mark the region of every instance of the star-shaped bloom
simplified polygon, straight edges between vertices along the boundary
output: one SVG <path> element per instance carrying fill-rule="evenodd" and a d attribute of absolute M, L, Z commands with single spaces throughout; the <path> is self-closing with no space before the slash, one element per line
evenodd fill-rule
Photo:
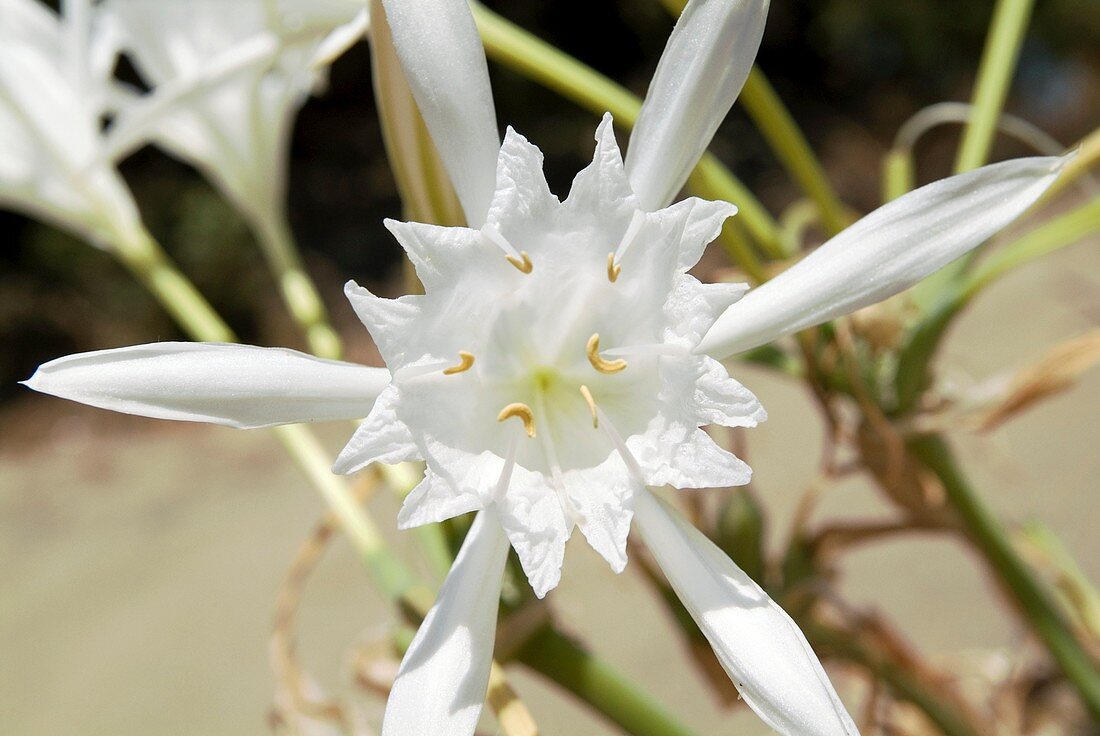
<path fill-rule="evenodd" d="M 101 247 L 125 243 L 138 236 L 140 229 L 137 211 L 129 192 L 116 170 L 103 160 L 102 118 L 109 95 L 109 77 L 115 61 L 116 37 L 87 0 L 62 3 L 65 11 L 62 17 L 37 0 L 0 0 L 0 204 L 42 218 Z"/>
<path fill-rule="evenodd" d="M 669 206 L 741 88 L 760 41 L 768 3 L 757 0 L 690 0 L 670 39 L 644 104 L 624 164 L 607 117 L 597 131 L 594 161 L 577 176 L 564 202 L 554 197 L 544 182 L 539 151 L 511 129 L 499 143 L 484 53 L 465 0 L 388 0 L 386 15 L 407 79 L 464 208 L 469 228 L 388 222 L 425 286 L 425 294 L 387 301 L 350 282 L 346 294 L 381 350 L 386 369 L 366 368 L 272 348 L 167 343 L 71 356 L 43 365 L 28 384 L 37 390 L 130 413 L 248 427 L 346 417 L 367 417 L 337 460 L 335 471 L 352 472 L 371 463 L 424 459 L 428 472 L 400 511 L 404 527 L 479 512 L 437 599 L 405 655 L 386 708 L 384 735 L 474 733 L 487 686 L 503 567 L 509 547 L 515 548 L 537 595 L 545 595 L 558 581 L 565 541 L 575 526 L 616 571 L 626 564 L 625 543 L 632 521 L 745 700 L 775 730 L 788 735 L 853 735 L 857 730 L 795 623 L 720 550 L 650 489 L 725 486 L 747 483 L 749 468 L 710 440 L 702 425 L 752 426 L 766 416 L 754 396 L 729 376 L 719 359 L 893 295 L 989 238 L 1028 208 L 1057 176 L 1061 158 L 1008 161 L 928 185 L 877 210 L 764 286 L 747 293 L 744 285 L 704 285 L 686 273 L 735 207 L 691 198 Z"/>

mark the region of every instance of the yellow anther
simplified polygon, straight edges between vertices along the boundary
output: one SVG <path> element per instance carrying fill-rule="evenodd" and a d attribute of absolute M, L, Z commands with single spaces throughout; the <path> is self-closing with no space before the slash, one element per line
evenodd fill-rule
<path fill-rule="evenodd" d="M 524 274 L 530 274 L 533 269 L 533 264 L 527 252 L 525 251 L 520 251 L 520 257 L 518 258 L 512 255 L 506 255 L 505 257 L 507 261 Z"/>
<path fill-rule="evenodd" d="M 589 389 L 586 385 L 581 385 L 579 390 L 588 406 L 591 414 L 594 428 L 598 428 L 599 426 L 597 408 L 593 397 Z"/>
<path fill-rule="evenodd" d="M 612 252 L 608 254 L 607 263 L 607 276 L 610 282 L 615 283 L 621 272 L 621 265 L 615 263 L 615 254 Z"/>
<path fill-rule="evenodd" d="M 528 437 L 535 438 L 536 432 L 533 412 L 529 406 L 523 403 L 516 402 L 508 405 L 503 408 L 498 415 L 498 421 L 502 422 L 509 418 L 516 417 L 521 419 Z"/>
<path fill-rule="evenodd" d="M 447 368 L 442 371 L 444 375 L 455 375 L 469 370 L 473 365 L 475 361 L 475 355 L 466 351 L 459 351 L 460 362 L 456 365 Z"/>
<path fill-rule="evenodd" d="M 586 348 L 586 353 L 589 361 L 594 368 L 598 371 L 605 374 L 614 374 L 624 370 L 627 366 L 627 362 L 622 359 L 617 359 L 609 361 L 603 358 L 599 354 L 599 337 L 598 333 L 594 333 L 588 340 Z"/>

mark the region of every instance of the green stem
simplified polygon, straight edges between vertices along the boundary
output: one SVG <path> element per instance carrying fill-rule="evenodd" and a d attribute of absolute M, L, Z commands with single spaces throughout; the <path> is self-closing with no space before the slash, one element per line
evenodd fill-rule
<path fill-rule="evenodd" d="M 1001 584 L 1002 591 L 1013 601 L 1081 698 L 1093 719 L 1100 723 L 1100 671 L 1084 650 L 1047 591 L 1018 555 L 1002 525 L 986 507 L 958 466 L 946 442 L 937 435 L 923 435 L 910 440 L 910 449 L 941 481 L 949 502 L 960 518 L 973 545 L 981 553 Z"/>
<path fill-rule="evenodd" d="M 758 67 L 754 67 L 748 77 L 738 99 L 754 122 L 781 162 L 804 192 L 818 207 L 822 222 L 829 235 L 836 235 L 851 223 L 843 205 L 827 178 L 820 162 L 793 118 L 764 74 Z"/>
<path fill-rule="evenodd" d="M 619 124 L 629 128 L 635 123 L 641 107 L 641 99 L 613 81 L 523 29 L 475 2 L 471 6 L 489 58 L 558 93 L 597 115 L 610 112 Z M 687 184 L 701 195 L 724 199 L 737 204 L 740 209 L 738 218 L 755 238 L 767 248 L 780 248 L 779 226 L 755 196 L 712 155 L 706 154 L 700 162 Z"/>
<path fill-rule="evenodd" d="M 254 218 L 254 227 L 258 241 L 276 280 L 283 299 L 292 317 L 302 330 L 312 353 L 320 357 L 332 359 L 340 358 L 343 351 L 341 339 L 329 323 L 326 308 L 313 282 L 305 270 L 290 227 L 283 213 L 278 210 Z"/>
<path fill-rule="evenodd" d="M 149 292 L 153 294 L 185 332 L 202 340 L 214 342 L 230 342 L 235 339 L 232 331 L 193 285 L 169 260 L 164 252 L 148 233 L 143 230 L 119 243 L 113 251 L 122 263 Z"/>
<path fill-rule="evenodd" d="M 890 202 L 915 188 L 916 178 L 912 153 L 909 149 L 902 148 L 895 148 L 887 153 L 883 161 L 883 202 Z"/>
<path fill-rule="evenodd" d="M 573 694 L 627 732 L 636 736 L 698 736 L 696 732 L 679 723 L 650 696 L 639 691 L 635 685 L 622 677 L 618 672 L 555 629 L 547 627 L 533 636 L 516 654 L 517 659 L 531 669 L 541 674 Z"/>
<path fill-rule="evenodd" d="M 961 173 L 981 166 L 986 163 L 1016 64 L 1035 0 L 998 0 L 980 63 L 973 100 L 973 113 L 965 130 L 956 160 L 955 171 Z"/>

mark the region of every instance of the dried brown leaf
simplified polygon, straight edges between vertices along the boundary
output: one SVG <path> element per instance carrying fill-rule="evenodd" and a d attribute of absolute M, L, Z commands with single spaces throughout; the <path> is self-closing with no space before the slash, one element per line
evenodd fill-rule
<path fill-rule="evenodd" d="M 1100 330 L 1094 330 L 1082 336 L 1061 344 L 1049 351 L 1041 360 L 1017 373 L 997 403 L 979 415 L 976 422 L 978 431 L 987 432 L 999 426 L 1040 401 L 1069 389 L 1076 383 L 1080 376 L 1100 361 Z"/>

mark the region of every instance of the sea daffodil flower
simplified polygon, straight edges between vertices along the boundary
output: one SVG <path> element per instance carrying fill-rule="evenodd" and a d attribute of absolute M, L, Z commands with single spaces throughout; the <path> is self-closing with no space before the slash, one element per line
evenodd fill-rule
<path fill-rule="evenodd" d="M 116 170 L 103 159 L 102 119 L 109 96 L 109 80 L 116 54 L 115 36 L 87 0 L 64 2 L 61 17 L 38 0 L 0 0 L 0 204 L 39 217 L 101 247 L 123 244 L 139 236 L 141 229 L 137 210 L 128 189 Z"/>
<path fill-rule="evenodd" d="M 270 227 L 273 213 L 283 212 L 290 133 L 295 114 L 324 76 L 324 66 L 360 37 L 368 24 L 364 3 L 357 0 L 233 0 L 106 0 L 103 10 L 120 34 L 120 42 L 153 92 L 148 96 L 133 96 L 123 108 L 109 142 L 116 157 L 150 139 L 176 156 L 196 166 L 246 215 L 261 227 Z"/>
<path fill-rule="evenodd" d="M 783 734 L 855 734 L 857 730 L 800 630 L 786 614 L 720 550 L 650 489 L 738 485 L 749 480 L 748 466 L 710 441 L 702 425 L 751 426 L 766 416 L 757 401 L 718 361 L 734 352 L 885 298 L 980 243 L 1027 209 L 1056 176 L 1060 159 L 1027 159 L 999 164 L 924 187 L 871 214 L 791 270 L 743 298 L 745 286 L 700 283 L 686 273 L 735 207 L 691 198 L 669 206 L 739 91 L 761 38 L 767 2 L 691 0 L 669 41 L 642 110 L 624 165 L 608 117 L 597 130 L 594 161 L 577 176 L 564 202 L 549 193 L 538 150 L 510 128 L 500 146 L 483 50 L 464 0 L 389 0 L 385 5 L 397 54 L 464 209 L 470 227 L 448 228 L 412 223 L 387 223 L 417 269 L 427 293 L 387 301 L 350 282 L 346 294 L 383 353 L 386 371 L 321 360 L 288 351 L 225 345 L 156 345 L 71 356 L 42 366 L 28 384 L 37 390 L 131 413 L 244 426 L 358 415 L 373 400 L 371 411 L 337 460 L 335 470 L 350 473 L 372 462 L 425 459 L 428 473 L 400 511 L 401 526 L 413 526 L 476 510 L 478 515 L 438 596 L 403 660 L 384 715 L 383 734 L 472 734 L 479 718 L 489 673 L 502 571 L 509 547 L 514 548 L 538 596 L 557 584 L 565 541 L 575 526 L 616 571 L 626 564 L 625 541 L 632 521 L 745 700 L 771 727 Z"/>

